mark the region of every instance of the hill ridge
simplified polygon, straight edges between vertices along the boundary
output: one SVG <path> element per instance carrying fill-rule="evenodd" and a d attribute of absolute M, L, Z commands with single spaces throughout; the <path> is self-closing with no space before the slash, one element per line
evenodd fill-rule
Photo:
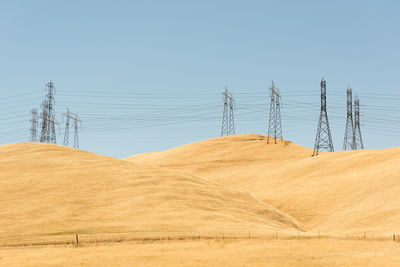
<path fill-rule="evenodd" d="M 146 165 L 152 165 L 192 174 L 241 192 L 248 192 L 270 205 L 290 215 L 302 223 L 309 230 L 321 229 L 331 233 L 362 231 L 366 229 L 373 232 L 386 233 L 400 230 L 400 202 L 396 196 L 400 194 L 400 184 L 398 179 L 400 175 L 400 148 L 392 148 L 381 150 L 340 151 L 332 153 L 322 152 L 318 157 L 311 157 L 312 150 L 284 140 L 278 140 L 278 144 L 266 144 L 267 135 L 236 135 L 193 143 L 162 152 L 132 156 L 125 160 Z"/>

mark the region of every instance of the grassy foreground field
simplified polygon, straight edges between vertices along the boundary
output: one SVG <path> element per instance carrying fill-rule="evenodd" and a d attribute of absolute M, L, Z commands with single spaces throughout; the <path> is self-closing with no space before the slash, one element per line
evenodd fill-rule
<path fill-rule="evenodd" d="M 226 240 L 193 240 L 149 242 L 135 242 L 104 244 L 77 247 L 69 246 L 47 247 L 9 248 L 0 248 L 0 265 L 5 266 L 122 266 L 400 266 L 400 243 L 386 241 L 321 239 L 275 240 L 252 239 L 248 240 Z"/>
<path fill-rule="evenodd" d="M 280 139 L 277 144 L 267 144 L 266 136 L 250 134 L 218 138 L 190 144 L 167 151 L 133 156 L 124 160 L 99 155 L 58 145 L 31 143 L 8 144 L 0 147 L 0 266 L 231 266 L 400 266 L 400 243 L 393 241 L 393 233 L 400 242 L 400 166 L 400 148 L 322 153 L 317 157 L 311 157 L 311 150 Z M 75 235 L 79 234 L 79 245 L 74 247 Z"/>

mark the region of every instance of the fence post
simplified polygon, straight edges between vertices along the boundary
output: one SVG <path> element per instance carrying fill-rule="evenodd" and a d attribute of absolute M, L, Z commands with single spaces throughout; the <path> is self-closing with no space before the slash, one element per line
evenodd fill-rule
<path fill-rule="evenodd" d="M 76 246 L 80 245 L 79 244 L 78 235 L 77 233 L 75 237 L 76 237 Z"/>
<path fill-rule="evenodd" d="M 396 242 L 396 235 L 397 234 L 393 233 L 393 242 Z"/>

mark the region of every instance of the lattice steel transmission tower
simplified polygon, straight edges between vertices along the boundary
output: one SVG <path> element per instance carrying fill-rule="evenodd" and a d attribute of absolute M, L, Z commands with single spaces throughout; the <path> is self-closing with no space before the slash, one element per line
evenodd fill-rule
<path fill-rule="evenodd" d="M 355 130 L 353 118 L 353 110 L 352 89 L 348 87 L 347 92 L 347 118 L 346 122 L 344 139 L 343 150 L 355 150 L 356 148 L 355 135 Z"/>
<path fill-rule="evenodd" d="M 232 93 L 229 92 L 225 86 L 225 91 L 222 93 L 223 95 L 224 108 L 223 113 L 222 123 L 221 136 L 235 135 L 234 114 L 235 102 Z"/>
<path fill-rule="evenodd" d="M 74 135 L 74 148 L 79 149 L 79 134 L 78 136 L 79 129 L 78 124 L 80 124 L 80 128 L 82 131 L 82 121 L 78 118 L 78 114 L 75 114 L 75 117 L 73 119 Z"/>
<path fill-rule="evenodd" d="M 270 97 L 271 99 L 270 106 L 269 122 L 268 133 L 267 142 L 269 145 L 270 137 L 274 137 L 274 142 L 276 145 L 277 141 L 277 137 L 278 138 L 282 139 L 282 130 L 281 119 L 280 108 L 281 102 L 279 90 L 276 86 L 275 88 L 274 82 L 272 80 L 272 86 L 268 89 L 270 89 Z"/>
<path fill-rule="evenodd" d="M 40 142 L 49 142 L 50 137 L 48 129 L 49 120 L 48 109 L 48 105 L 46 100 L 44 100 L 41 105 L 42 110 L 40 115 L 41 123 L 40 128 L 41 126 L 41 131 Z"/>
<path fill-rule="evenodd" d="M 313 156 L 317 156 L 320 150 L 324 149 L 330 152 L 333 152 L 334 150 L 331 133 L 329 125 L 328 117 L 327 113 L 326 90 L 326 82 L 323 78 L 321 81 L 321 111 L 318 126 L 314 149 Z"/>
<path fill-rule="evenodd" d="M 33 142 L 37 142 L 38 140 L 37 141 L 38 135 L 37 137 L 38 121 L 38 113 L 36 109 L 32 109 L 30 113 L 31 113 L 31 120 L 30 137 L 30 141 Z"/>
<path fill-rule="evenodd" d="M 354 122 L 355 134 L 354 133 L 355 139 L 355 149 L 364 149 L 364 147 L 361 133 L 360 122 L 360 102 L 358 96 L 355 96 L 354 105 L 354 118 L 355 118 Z"/>
<path fill-rule="evenodd" d="M 80 125 L 80 129 L 82 129 L 82 121 L 78 118 L 78 114 L 76 113 L 72 113 L 67 107 L 67 113 L 63 113 L 63 122 L 65 117 L 66 119 L 65 130 L 63 146 L 68 146 L 69 144 L 69 128 L 71 124 L 71 119 L 72 121 L 72 126 L 74 129 L 74 148 L 80 149 L 79 148 L 79 123 Z"/>
<path fill-rule="evenodd" d="M 40 142 L 51 143 L 56 144 L 56 135 L 55 126 L 57 123 L 55 117 L 55 89 L 54 85 L 51 81 L 46 84 L 46 88 L 47 94 L 42 104 L 41 121 L 41 133 Z"/>
<path fill-rule="evenodd" d="M 68 146 L 69 144 L 69 133 L 70 119 L 73 118 L 71 113 L 67 107 L 67 113 L 63 113 L 62 115 L 63 117 L 62 119 L 64 123 L 64 118 L 66 118 L 65 130 L 64 135 L 64 139 L 63 144 L 64 146 Z"/>

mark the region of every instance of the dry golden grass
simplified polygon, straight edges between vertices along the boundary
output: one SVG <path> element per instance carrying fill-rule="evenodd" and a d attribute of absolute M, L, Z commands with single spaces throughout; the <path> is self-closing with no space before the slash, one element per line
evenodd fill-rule
<path fill-rule="evenodd" d="M 170 241 L 151 243 L 117 243 L 104 245 L 77 247 L 68 246 L 64 247 L 10 248 L 0 248 L 0 265 L 5 266 L 396 266 L 400 266 L 400 243 L 375 241 L 352 241 L 328 239 L 312 240 L 206 240 L 194 241 Z"/>
<path fill-rule="evenodd" d="M 312 158 L 312 150 L 279 139 L 278 144 L 266 144 L 266 135 L 238 135 L 189 144 L 169 151 L 144 154 L 121 160 L 56 145 L 25 143 L 0 146 L 0 265 L 26 265 L 33 266 L 54 265 L 114 265 L 209 266 L 332 266 L 336 265 L 359 266 L 400 266 L 399 243 L 391 242 L 392 233 L 400 233 L 400 165 L 400 148 L 391 149 L 324 153 Z M 72 247 L 76 232 L 80 235 L 80 247 Z"/>
<path fill-rule="evenodd" d="M 74 233 L 97 236 L 118 235 L 122 236 L 171 235 L 213 235 L 221 233 L 265 233 L 276 230 L 301 231 L 303 227 L 296 220 L 246 193 L 240 193 L 192 175 L 185 175 L 155 167 L 143 166 L 123 160 L 98 155 L 61 146 L 46 144 L 22 143 L 0 146 L 0 157 L 0 244 L 10 244 L 37 241 L 57 241 L 70 240 Z"/>
<path fill-rule="evenodd" d="M 260 198 L 267 203 L 292 216 L 302 223 L 308 231 L 322 231 L 326 233 L 345 235 L 365 231 L 371 234 L 381 235 L 389 235 L 393 232 L 400 232 L 400 148 L 379 150 L 352 151 L 329 153 L 322 153 L 317 157 L 311 157 L 312 150 L 279 139 L 277 144 L 266 144 L 266 136 L 250 134 L 225 137 L 187 145 L 164 152 L 145 154 L 132 157 L 126 160 L 142 164 L 153 164 L 171 170 L 195 175 L 239 191 L 248 192 Z"/>

